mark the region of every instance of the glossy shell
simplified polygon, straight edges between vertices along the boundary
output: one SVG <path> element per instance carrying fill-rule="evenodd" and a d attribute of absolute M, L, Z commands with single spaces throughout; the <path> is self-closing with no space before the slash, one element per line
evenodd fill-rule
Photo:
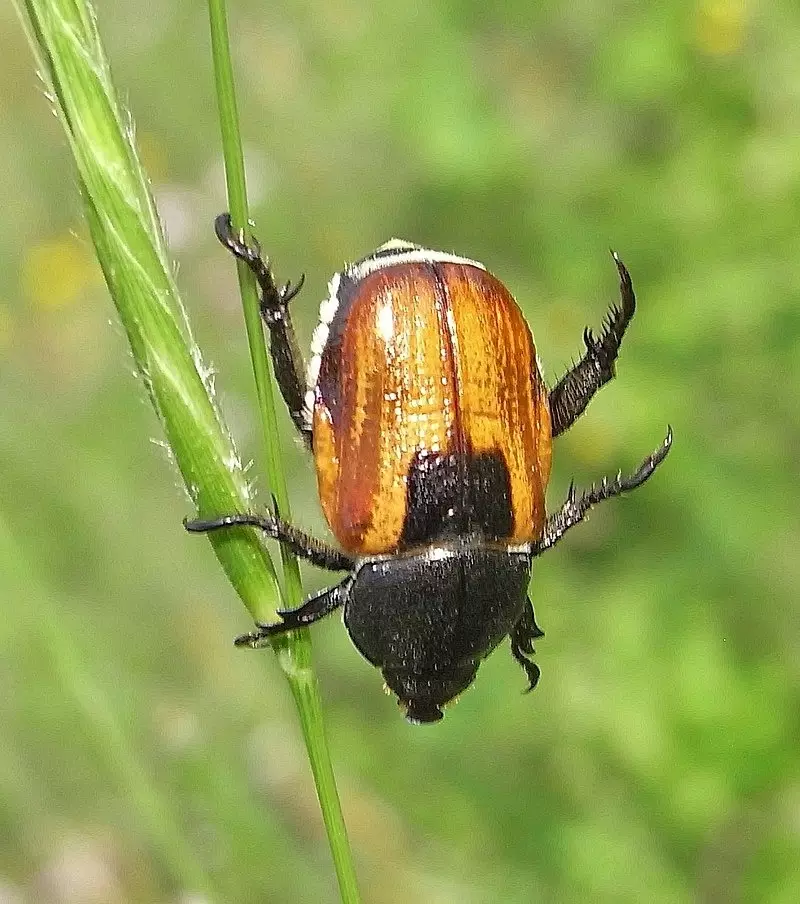
<path fill-rule="evenodd" d="M 316 334 L 319 355 L 313 363 L 313 445 L 321 504 L 332 531 L 344 550 L 361 555 L 387 553 L 469 531 L 512 545 L 540 537 L 545 519 L 544 494 L 550 471 L 551 433 L 547 395 L 529 328 L 508 290 L 478 263 L 410 246 L 387 246 L 334 279 L 328 307 L 329 325 Z"/>

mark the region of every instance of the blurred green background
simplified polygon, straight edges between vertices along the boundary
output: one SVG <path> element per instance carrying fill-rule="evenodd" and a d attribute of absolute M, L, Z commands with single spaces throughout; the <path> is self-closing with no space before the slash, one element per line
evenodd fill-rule
<path fill-rule="evenodd" d="M 800 8 L 789 0 L 529 3 L 230 0 L 230 13 L 256 228 L 282 279 L 308 276 L 294 311 L 306 342 L 330 274 L 393 235 L 478 258 L 507 283 L 526 312 L 551 382 L 580 351 L 583 325 L 596 327 L 618 288 L 608 246 L 616 248 L 631 269 L 640 302 L 614 381 L 557 447 L 549 503 L 558 505 L 573 474 L 580 484 L 638 463 L 673 424 L 676 446 L 660 473 L 640 492 L 602 508 L 534 569 L 533 601 L 547 635 L 537 646 L 543 678 L 534 695 L 522 696 L 523 674 L 503 648 L 484 665 L 477 682 L 438 727 L 409 727 L 334 617 L 313 632 L 335 763 L 366 902 L 762 902 L 792 904 L 800 900 L 800 628 L 796 450 L 800 442 Z M 67 145 L 42 93 L 20 29 L 8 7 L 0 11 L 0 474 L 0 903 L 194 902 L 193 878 L 202 871 L 220 902 L 336 901 L 333 874 L 291 700 L 272 655 L 235 651 L 230 640 L 250 625 L 204 539 L 185 535 L 180 519 L 191 512 L 140 385 L 88 242 Z M 98 12 L 118 88 L 131 109 L 199 343 L 217 368 L 220 400 L 257 483 L 261 472 L 253 392 L 231 262 L 213 240 L 211 218 L 225 206 L 204 4 L 163 0 L 156 6 L 104 0 Z M 313 471 L 282 418 L 296 521 L 322 532 Z M 308 588 L 324 586 L 325 574 L 307 571 Z"/>

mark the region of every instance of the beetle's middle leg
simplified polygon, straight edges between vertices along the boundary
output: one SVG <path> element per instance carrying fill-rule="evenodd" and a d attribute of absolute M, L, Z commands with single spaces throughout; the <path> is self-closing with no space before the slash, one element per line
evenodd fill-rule
<path fill-rule="evenodd" d="M 325 542 L 312 536 L 283 520 L 271 514 L 260 515 L 243 513 L 236 513 L 211 519 L 184 520 L 184 527 L 190 532 L 201 533 L 234 527 L 250 526 L 260 529 L 269 537 L 279 541 L 287 546 L 298 556 L 323 569 L 334 571 L 352 571 L 356 564 L 355 559 Z"/>
<path fill-rule="evenodd" d="M 601 335 L 597 339 L 588 327 L 583 333 L 586 352 L 579 362 L 567 372 L 550 392 L 549 401 L 553 438 L 567 430 L 584 411 L 595 393 L 614 376 L 614 366 L 624 333 L 635 312 L 635 296 L 630 275 L 616 253 L 611 252 L 620 277 L 620 306 L 612 306 L 605 320 Z"/>
<path fill-rule="evenodd" d="M 289 303 L 302 288 L 304 276 L 293 287 L 289 282 L 279 287 L 275 281 L 268 261 L 264 258 L 258 241 L 254 239 L 248 244 L 242 234 L 236 235 L 233 230 L 230 215 L 224 212 L 215 219 L 215 232 L 220 242 L 239 260 L 243 261 L 253 273 L 259 286 L 261 316 L 270 332 L 270 349 L 276 380 L 293 422 L 310 449 L 311 443 L 311 427 L 305 407 L 306 385 L 305 364 L 297 342 L 289 310 Z"/>
<path fill-rule="evenodd" d="M 567 498 L 559 510 L 548 517 L 542 536 L 531 546 L 531 554 L 534 558 L 555 545 L 570 528 L 581 522 L 589 511 L 595 504 L 633 490 L 642 485 L 653 473 L 666 457 L 671 447 L 673 437 L 671 427 L 661 445 L 643 461 L 635 473 L 624 479 L 619 473 L 612 481 L 604 477 L 599 486 L 594 486 L 588 491 L 577 497 L 573 483 L 570 487 Z"/>

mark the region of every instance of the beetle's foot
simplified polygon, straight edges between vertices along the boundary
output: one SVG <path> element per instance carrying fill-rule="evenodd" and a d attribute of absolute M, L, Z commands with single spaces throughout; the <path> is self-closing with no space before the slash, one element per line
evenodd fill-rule
<path fill-rule="evenodd" d="M 540 678 L 540 669 L 529 657 L 534 654 L 534 640 L 544 636 L 544 632 L 539 627 L 536 622 L 533 607 L 530 599 L 528 596 L 521 615 L 512 630 L 510 635 L 512 655 L 525 672 L 529 683 L 526 693 L 534 689 Z"/>
<path fill-rule="evenodd" d="M 263 256 L 261 245 L 255 236 L 246 241 L 243 229 L 236 233 L 233 228 L 230 214 L 226 212 L 217 216 L 214 225 L 216 235 L 221 244 L 235 257 L 245 263 L 255 277 L 261 291 L 260 308 L 262 316 L 268 325 L 284 318 L 286 309 L 289 303 L 302 289 L 305 279 L 304 273 L 294 286 L 290 281 L 279 287 L 274 280 L 269 260 Z"/>
<path fill-rule="evenodd" d="M 263 259 L 260 243 L 252 236 L 248 244 L 243 230 L 234 231 L 230 214 L 226 212 L 216 216 L 214 223 L 215 234 L 220 242 L 233 256 L 247 264 L 255 272 L 259 262 L 268 270 L 268 263 Z"/>
<path fill-rule="evenodd" d="M 528 693 L 534 689 L 538 683 L 541 675 L 541 671 L 538 665 L 526 656 L 526 653 L 533 653 L 532 644 L 529 642 L 524 646 L 531 647 L 524 652 L 521 644 L 514 640 L 512 640 L 511 650 L 514 657 L 526 673 L 528 681 L 528 686 L 524 692 Z"/>
<path fill-rule="evenodd" d="M 257 625 L 257 630 L 235 637 L 234 644 L 237 648 L 261 649 L 269 645 L 269 640 L 273 633 L 267 630 L 269 626 L 263 625 Z"/>

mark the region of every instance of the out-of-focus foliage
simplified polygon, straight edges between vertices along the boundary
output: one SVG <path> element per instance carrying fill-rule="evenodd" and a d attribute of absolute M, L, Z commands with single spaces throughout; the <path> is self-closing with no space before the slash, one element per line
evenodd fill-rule
<path fill-rule="evenodd" d="M 282 279 L 308 273 L 294 311 L 307 338 L 330 273 L 395 234 L 482 260 L 510 286 L 528 315 L 552 380 L 579 351 L 583 325 L 597 325 L 617 286 L 607 247 L 617 248 L 633 275 L 641 302 L 613 383 L 557 447 L 550 505 L 559 504 L 572 474 L 581 482 L 634 465 L 673 423 L 676 445 L 661 472 L 639 493 L 604 507 L 535 568 L 533 591 L 538 618 L 548 634 L 537 646 L 544 678 L 533 696 L 522 696 L 523 676 L 504 649 L 487 661 L 476 684 L 438 727 L 408 727 L 334 619 L 314 633 L 334 753 L 366 901 L 375 902 L 792 902 L 800 900 L 800 787 L 797 457 L 800 435 L 800 13 L 791 2 L 607 3 L 371 3 L 348 0 L 264 3 L 230 4 L 257 230 Z M 145 400 L 85 234 L 68 149 L 38 90 L 22 34 L 9 9 L 0 14 L 0 400 L 0 599 L 0 902 L 181 901 L 171 831 L 178 831 L 201 860 L 221 901 L 334 901 L 335 885 L 292 708 L 271 654 L 236 652 L 229 641 L 248 621 L 204 541 L 184 534 L 179 520 L 189 511 Z M 204 8 L 167 0 L 154 7 L 114 0 L 98 11 L 118 86 L 132 109 L 199 342 L 219 368 L 218 390 L 245 457 L 258 452 L 257 421 L 231 262 L 212 239 L 211 220 L 224 204 Z M 297 520 L 322 531 L 311 467 L 283 421 Z M 308 572 L 308 587 L 322 586 L 325 575 Z"/>

